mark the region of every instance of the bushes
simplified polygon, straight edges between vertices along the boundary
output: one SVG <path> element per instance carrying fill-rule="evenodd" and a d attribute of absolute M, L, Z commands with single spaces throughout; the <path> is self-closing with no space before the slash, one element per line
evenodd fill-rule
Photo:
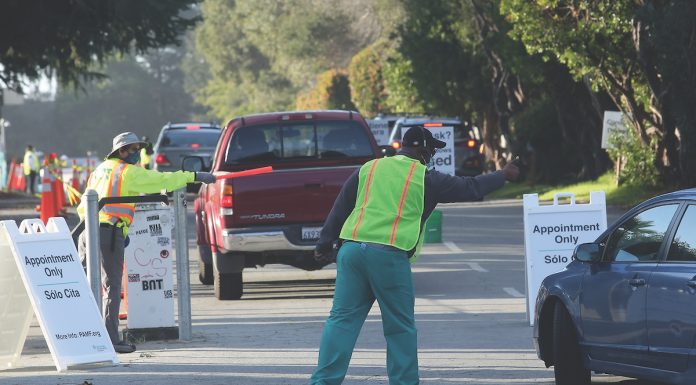
<path fill-rule="evenodd" d="M 365 48 L 353 57 L 348 68 L 348 74 L 353 101 L 357 108 L 366 116 L 373 116 L 384 110 L 385 103 L 387 95 L 386 91 L 386 87 L 383 76 L 383 67 L 388 45 L 385 41 L 380 41 Z"/>
<path fill-rule="evenodd" d="M 322 73 L 317 76 L 316 85 L 312 88 L 298 94 L 296 101 L 296 109 L 301 110 L 326 109 L 337 109 L 356 110 L 351 100 L 351 91 L 349 87 L 347 74 L 340 70 L 332 69 Z"/>
<path fill-rule="evenodd" d="M 620 163 L 619 185 L 624 184 L 630 186 L 653 187 L 660 186 L 659 172 L 655 166 L 655 158 L 657 141 L 654 137 L 649 146 L 643 145 L 640 139 L 633 129 L 628 129 L 625 135 L 616 133 L 611 135 L 609 141 L 613 148 L 606 149 L 615 164 Z"/>

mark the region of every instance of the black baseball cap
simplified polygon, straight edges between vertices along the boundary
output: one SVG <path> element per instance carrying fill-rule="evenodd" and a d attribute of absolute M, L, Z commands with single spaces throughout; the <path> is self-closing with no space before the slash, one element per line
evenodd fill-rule
<path fill-rule="evenodd" d="M 402 142 L 402 146 L 407 147 L 424 147 L 428 146 L 436 148 L 444 148 L 446 145 L 446 143 L 433 137 L 432 132 L 428 129 L 421 125 L 415 125 L 408 129 L 404 135 Z"/>

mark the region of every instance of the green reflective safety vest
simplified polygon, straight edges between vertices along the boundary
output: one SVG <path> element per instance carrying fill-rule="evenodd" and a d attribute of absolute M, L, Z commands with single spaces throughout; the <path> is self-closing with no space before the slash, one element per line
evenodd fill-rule
<path fill-rule="evenodd" d="M 111 158 L 101 163 L 91 174 L 87 183 L 86 189 L 92 189 L 97 192 L 99 199 L 106 197 L 133 196 L 150 193 L 158 193 L 162 190 L 172 191 L 181 188 L 194 181 L 195 176 L 193 172 L 180 171 L 174 172 L 161 172 L 145 169 L 139 166 L 129 164 L 119 159 Z M 125 237 L 128 227 L 132 222 L 135 210 L 135 203 L 111 203 L 106 205 L 99 211 L 99 223 L 116 224 L 123 229 Z M 78 216 L 84 220 L 86 200 L 84 196 L 77 209 Z"/>
<path fill-rule="evenodd" d="M 426 168 L 418 161 L 402 155 L 376 159 L 366 163 L 360 168 L 358 191 L 355 207 L 344 223 L 340 235 L 341 239 L 389 245 L 408 252 L 418 245 L 421 232 L 421 218 L 424 208 L 424 179 Z"/>
<path fill-rule="evenodd" d="M 33 171 L 38 172 L 40 167 L 39 161 L 38 157 L 34 151 L 26 151 L 24 155 L 23 162 L 23 170 L 25 175 L 29 175 Z"/>

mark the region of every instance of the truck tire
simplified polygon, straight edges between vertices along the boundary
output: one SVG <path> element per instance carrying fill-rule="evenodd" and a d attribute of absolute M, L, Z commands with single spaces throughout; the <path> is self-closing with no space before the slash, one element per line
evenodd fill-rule
<path fill-rule="evenodd" d="M 198 245 L 199 259 L 198 263 L 199 267 L 199 279 L 202 284 L 207 285 L 212 285 L 214 280 L 213 277 L 212 251 L 208 245 Z"/>
<path fill-rule="evenodd" d="M 553 327 L 554 372 L 555 376 L 555 381 L 557 385 L 589 385 L 591 382 L 590 370 L 585 367 L 575 327 L 571 318 L 564 306 L 560 303 L 557 303 L 554 308 Z"/>
<path fill-rule="evenodd" d="M 214 275 L 214 287 L 215 297 L 219 300 L 238 300 L 242 297 L 243 291 L 243 285 L 242 272 L 230 273 L 221 273 L 215 270 Z"/>

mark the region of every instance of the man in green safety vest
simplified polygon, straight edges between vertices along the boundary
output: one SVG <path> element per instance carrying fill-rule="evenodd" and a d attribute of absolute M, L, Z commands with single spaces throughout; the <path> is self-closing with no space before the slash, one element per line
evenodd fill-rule
<path fill-rule="evenodd" d="M 113 140 L 112 150 L 103 162 L 91 173 L 85 189 L 92 189 L 97 192 L 99 199 L 106 197 L 136 196 L 142 193 L 158 193 L 162 190 L 172 191 L 184 187 L 191 182 L 213 183 L 216 177 L 209 173 L 180 171 L 174 172 L 160 172 L 139 167 L 141 147 L 145 144 L 134 133 L 125 132 L 116 136 Z M 135 203 L 111 203 L 105 205 L 99 212 L 99 233 L 103 296 L 104 294 L 103 311 L 106 329 L 117 353 L 129 353 L 135 351 L 135 346 L 120 340 L 118 334 L 120 299 L 125 247 L 127 243 L 128 226 L 132 223 L 135 210 Z M 80 235 L 78 243 L 78 252 L 84 262 L 86 256 L 86 234 L 84 230 Z M 82 220 L 85 215 L 85 201 L 84 196 L 76 211 Z"/>
<path fill-rule="evenodd" d="M 520 171 L 512 161 L 500 171 L 474 177 L 456 177 L 425 168 L 437 150 L 445 147 L 445 143 L 433 137 L 432 133 L 422 126 L 414 126 L 406 132 L 402 141 L 402 151 L 394 157 L 375 159 L 364 164 L 344 185 L 325 223 L 315 250 L 315 258 L 324 261 L 331 258 L 334 242 L 343 240 L 337 256 L 337 277 L 332 309 L 323 329 L 317 367 L 309 382 L 314 385 L 340 384 L 345 377 L 354 346 L 364 321 L 375 300 L 379 302 L 387 348 L 387 367 L 390 385 L 410 385 L 419 383 L 417 352 L 417 335 L 414 317 L 414 296 L 409 259 L 417 256 L 421 245 L 424 224 L 438 203 L 473 201 L 480 200 L 487 194 L 502 187 L 506 180 L 515 181 Z"/>
<path fill-rule="evenodd" d="M 32 145 L 27 145 L 24 156 L 23 161 L 23 169 L 25 177 L 26 191 L 32 195 L 34 195 L 35 191 L 36 179 L 40 168 L 39 159 L 37 155 L 34 151 Z"/>

